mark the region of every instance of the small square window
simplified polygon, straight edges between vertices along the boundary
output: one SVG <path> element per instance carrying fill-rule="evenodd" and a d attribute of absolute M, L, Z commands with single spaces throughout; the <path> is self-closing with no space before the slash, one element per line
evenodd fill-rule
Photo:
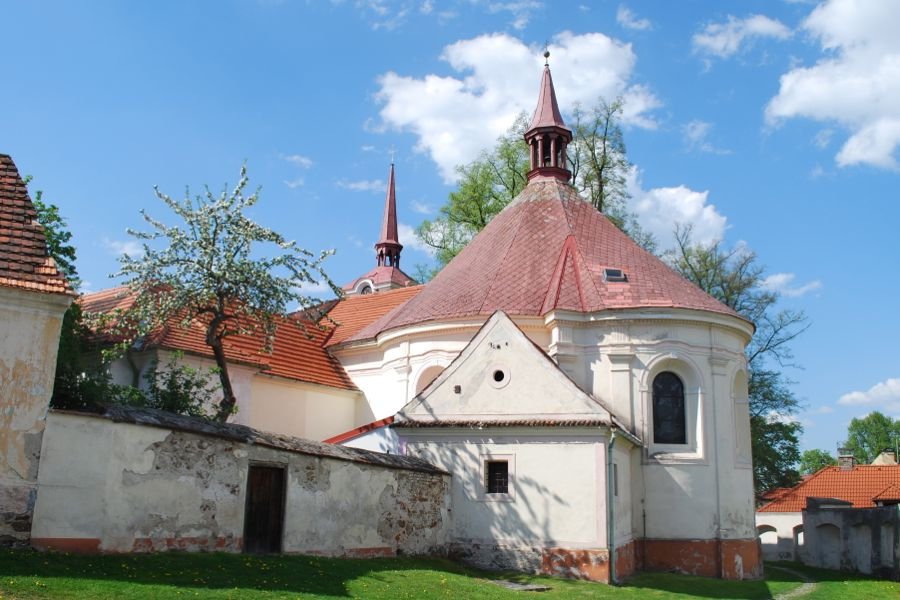
<path fill-rule="evenodd" d="M 608 282 L 626 282 L 628 281 L 626 273 L 622 269 L 608 268 L 604 268 L 604 280 Z"/>
<path fill-rule="evenodd" d="M 502 461 L 488 461 L 486 467 L 486 488 L 488 494 L 509 494 L 509 464 L 507 460 Z"/>

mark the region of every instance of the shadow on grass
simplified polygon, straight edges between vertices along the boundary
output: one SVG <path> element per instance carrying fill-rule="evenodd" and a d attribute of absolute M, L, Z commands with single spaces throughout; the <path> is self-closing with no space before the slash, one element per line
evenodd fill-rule
<path fill-rule="evenodd" d="M 108 585 L 109 594 L 114 594 L 117 583 L 171 586 L 185 589 L 275 592 L 341 597 L 354 596 L 347 587 L 351 581 L 364 578 L 371 583 L 396 581 L 403 571 L 432 571 L 465 575 L 471 574 L 465 567 L 446 560 L 426 558 L 354 559 L 339 559 L 311 556 L 262 556 L 220 553 L 169 553 L 130 555 L 76 555 L 45 552 L 0 550 L 0 573 L 5 578 L 28 578 L 82 580 L 97 586 Z"/>
<path fill-rule="evenodd" d="M 623 587 L 639 590 L 652 590 L 703 598 L 714 598 L 744 600 L 770 599 L 777 594 L 794 589 L 803 582 L 796 576 L 781 570 L 770 569 L 765 571 L 765 581 L 732 581 L 668 573 L 638 573 L 624 582 Z"/>

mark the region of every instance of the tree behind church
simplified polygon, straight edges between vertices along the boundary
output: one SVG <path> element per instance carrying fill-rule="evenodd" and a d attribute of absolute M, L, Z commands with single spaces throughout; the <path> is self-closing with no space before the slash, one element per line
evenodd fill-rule
<path fill-rule="evenodd" d="M 703 290 L 754 323 L 756 331 L 746 350 L 749 372 L 749 400 L 755 489 L 758 494 L 768 489 L 795 485 L 800 480 L 796 465 L 800 459 L 799 438 L 803 428 L 794 417 L 800 405 L 780 368 L 792 365 L 793 356 L 789 344 L 809 326 L 804 312 L 775 308 L 780 295 L 762 286 L 764 270 L 757 262 L 755 254 L 741 246 L 727 251 L 719 241 L 707 244 L 693 243 L 689 227 L 676 229 L 676 247 L 667 253 L 666 258 L 672 267 Z"/>
<path fill-rule="evenodd" d="M 860 418 L 853 418 L 848 426 L 847 439 L 843 444 L 860 464 L 870 464 L 883 450 L 895 450 L 900 438 L 900 419 L 894 419 L 878 411 L 874 411 L 864 417 Z"/>
<path fill-rule="evenodd" d="M 507 133 L 499 138 L 494 148 L 483 152 L 477 160 L 457 168 L 459 183 L 440 210 L 440 216 L 433 220 L 426 220 L 416 229 L 417 237 L 434 250 L 439 269 L 449 263 L 469 242 L 480 231 L 525 188 L 530 165 L 528 145 L 524 142 L 524 134 L 529 126 L 528 115 L 521 113 Z M 596 208 L 643 247 L 650 250 L 655 248 L 653 237 L 643 230 L 633 215 L 627 209 L 628 193 L 625 180 L 632 164 L 628 161 L 620 123 L 623 105 L 621 99 L 609 104 L 601 98 L 596 106 L 587 111 L 577 108 L 574 112 L 573 140 L 568 149 L 568 164 L 571 168 L 573 185 Z"/>
<path fill-rule="evenodd" d="M 317 301 L 301 292 L 303 284 L 327 283 L 338 295 L 339 290 L 323 271 L 322 262 L 332 251 L 323 251 L 317 256 L 272 230 L 252 221 L 244 212 L 258 202 L 259 190 L 245 196 L 248 181 L 246 167 L 242 167 L 239 182 L 233 190 L 224 189 L 217 197 L 207 188 L 205 194 L 192 197 L 188 190 L 183 200 L 177 201 L 155 188 L 156 195 L 181 221 L 172 227 L 140 211 L 151 228 L 150 232 L 128 231 L 143 242 L 143 255 L 134 257 L 126 254 L 120 258 L 120 276 L 135 295 L 136 301 L 128 311 L 114 316 L 116 330 L 125 335 L 124 345 L 173 321 L 185 326 L 199 322 L 204 328 L 206 343 L 212 351 L 217 365 L 223 395 L 214 418 L 223 423 L 233 412 L 237 401 L 230 382 L 224 340 L 230 336 L 263 332 L 269 350 L 278 325 L 277 315 L 285 314 L 289 306 L 295 303 L 314 318 Z M 276 249 L 272 257 L 261 256 L 260 245 Z M 158 249 L 152 242 L 157 240 L 164 242 Z"/>

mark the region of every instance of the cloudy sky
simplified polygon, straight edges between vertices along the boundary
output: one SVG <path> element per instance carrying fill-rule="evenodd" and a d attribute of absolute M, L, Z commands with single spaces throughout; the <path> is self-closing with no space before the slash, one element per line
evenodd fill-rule
<path fill-rule="evenodd" d="M 766 267 L 766 286 L 782 293 L 784 308 L 805 309 L 813 325 L 794 346 L 798 367 L 787 370 L 803 403 L 804 446 L 834 450 L 851 418 L 877 409 L 900 418 L 900 261 L 897 148 L 900 143 L 900 0 L 621 2 L 567 2 L 468 0 L 254 0 L 130 3 L 5 2 L 0 50 L 5 58 L 0 87 L 0 146 L 68 218 L 79 253 L 79 269 L 89 291 L 109 287 L 118 254 L 136 249 L 125 229 L 142 226 L 138 210 L 166 217 L 151 188 L 155 185 L 172 195 L 235 182 L 243 161 L 263 194 L 254 216 L 311 249 L 335 248 L 327 270 L 338 283 L 348 282 L 372 266 L 391 151 L 396 155 L 399 211 L 406 271 L 431 260 L 410 233 L 422 219 L 433 217 L 454 186 L 455 165 L 472 160 L 510 126 L 517 113 L 534 110 L 544 47 L 549 47 L 558 96 L 565 117 L 578 105 L 588 108 L 600 97 L 624 99 L 625 140 L 634 169 L 628 176 L 634 212 L 665 248 L 675 223 L 691 223 L 698 238 L 751 248 Z"/>

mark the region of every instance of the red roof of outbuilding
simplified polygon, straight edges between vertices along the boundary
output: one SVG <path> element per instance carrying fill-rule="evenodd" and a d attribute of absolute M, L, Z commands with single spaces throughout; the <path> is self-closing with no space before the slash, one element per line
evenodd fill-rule
<path fill-rule="evenodd" d="M 837 466 L 825 467 L 772 502 L 760 508 L 758 512 L 799 512 L 805 509 L 807 497 L 833 498 L 851 502 L 854 508 L 870 508 L 876 506 L 875 500 L 882 501 L 900 499 L 896 492 L 900 491 L 900 465 L 881 466 L 863 465 L 844 470 Z"/>
<path fill-rule="evenodd" d="M 348 390 L 357 389 L 337 360 L 324 349 L 326 339 L 333 329 L 325 323 L 321 328 L 311 321 L 302 320 L 306 328 L 297 327 L 297 315 L 290 317 L 278 317 L 278 326 L 271 354 L 265 351 L 264 333 L 260 330 L 251 335 L 238 335 L 226 337 L 222 344 L 229 362 L 254 365 L 262 369 L 265 374 Z M 149 337 L 148 344 L 162 348 L 182 351 L 213 359 L 212 351 L 205 342 L 205 328 L 201 322 L 195 321 L 187 327 L 182 327 L 176 318 Z M 117 309 L 128 309 L 134 302 L 134 298 L 127 288 L 119 287 L 82 296 L 81 301 L 85 313 L 108 313 Z"/>
<path fill-rule="evenodd" d="M 423 322 L 478 315 L 487 316 L 500 309 L 512 316 L 539 316 L 555 309 L 590 312 L 612 309 L 647 308 L 684 308 L 711 312 L 740 318 L 738 314 L 685 279 L 652 254 L 644 250 L 577 194 L 574 188 L 558 180 L 538 180 L 530 183 L 515 200 L 491 221 L 416 297 L 350 338 L 356 340 L 372 338 L 386 330 Z M 607 268 L 623 270 L 627 278 L 625 282 L 607 281 L 604 272 Z"/>
<path fill-rule="evenodd" d="M 38 221 L 36 212 L 25 185 L 11 157 L 0 153 L 0 285 L 47 293 L 74 295 L 73 291 L 49 254 L 44 229 Z"/>

